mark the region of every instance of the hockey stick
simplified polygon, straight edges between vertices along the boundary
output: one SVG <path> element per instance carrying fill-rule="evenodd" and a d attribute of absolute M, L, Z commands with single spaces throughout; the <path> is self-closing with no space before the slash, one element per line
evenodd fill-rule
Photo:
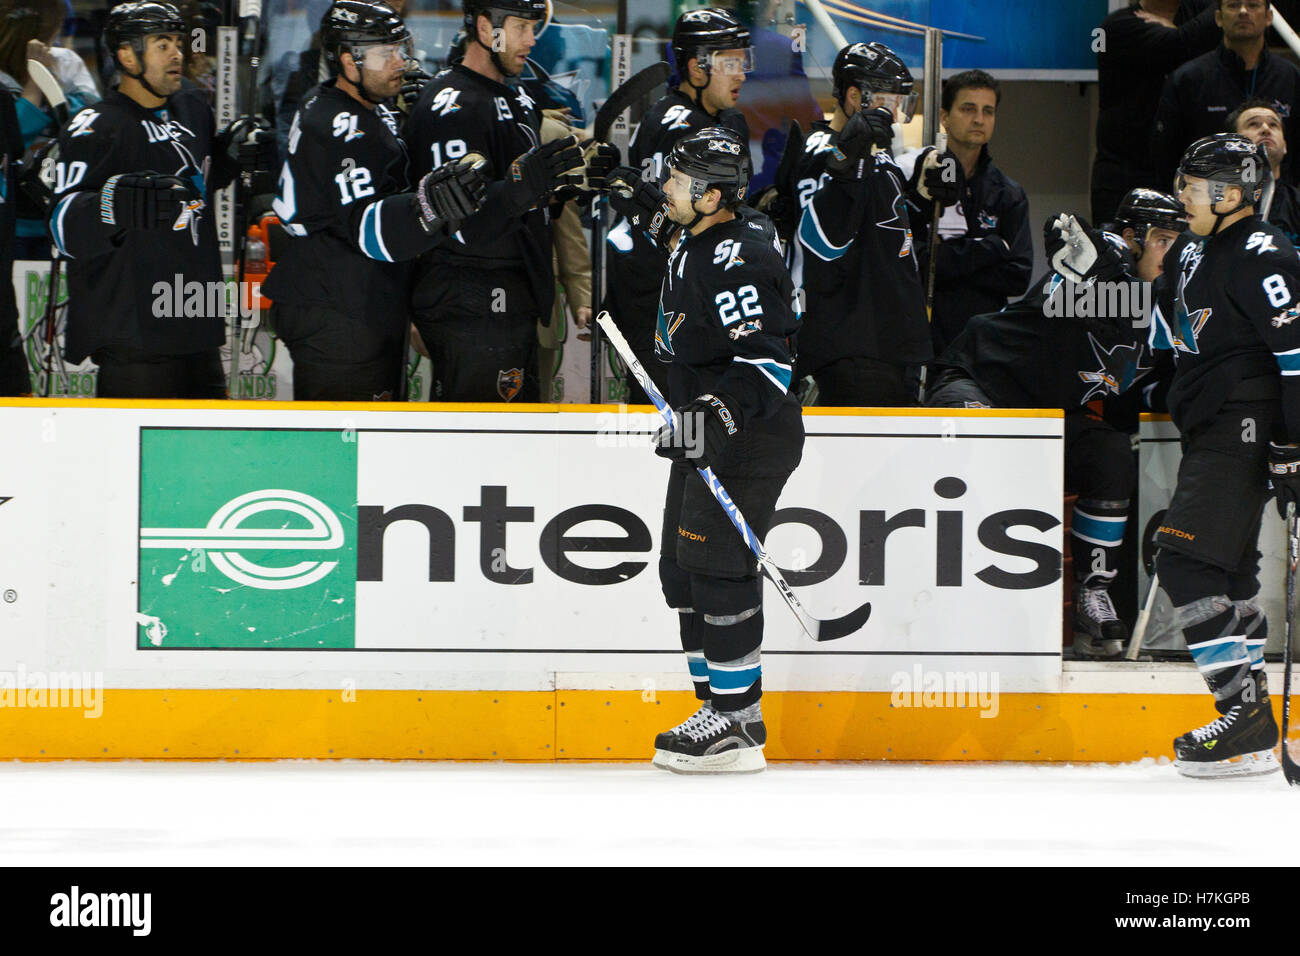
<path fill-rule="evenodd" d="M 1286 579 L 1286 617 L 1283 688 L 1283 711 L 1281 735 L 1281 759 L 1284 775 L 1289 785 L 1295 786 L 1300 785 L 1300 768 L 1288 751 L 1288 737 L 1290 712 L 1294 630 L 1295 600 L 1297 565 L 1300 554 L 1300 529 L 1297 522 L 1295 502 L 1288 502 L 1286 513 L 1288 537 L 1288 553 Z"/>
<path fill-rule="evenodd" d="M 613 90 L 597 112 L 592 125 L 584 132 L 584 138 L 605 142 L 611 128 L 619 116 L 636 102 L 667 81 L 670 74 L 668 63 L 660 61 L 649 66 L 634 74 Z"/>
<path fill-rule="evenodd" d="M 231 317 L 228 397 L 238 399 L 240 360 L 243 349 L 243 328 L 241 309 L 245 286 L 247 239 L 254 170 L 241 168 L 236 197 L 238 211 L 235 239 L 237 243 L 235 301 Z M 239 54 L 247 59 L 249 72 L 247 89 L 243 102 L 245 111 L 250 115 L 255 115 L 260 57 L 258 46 L 260 35 L 261 0 L 239 0 L 238 9 L 241 30 Z"/>
<path fill-rule="evenodd" d="M 757 537 L 750 529 L 743 516 L 710 467 L 697 469 L 706 486 L 716 499 L 799 621 L 804 631 L 812 640 L 820 642 L 837 639 L 856 632 L 866 623 L 871 611 L 871 604 L 867 603 L 840 618 L 825 620 L 814 618 L 806 611 Z M 670 428 L 676 428 L 672 411 L 608 313 L 603 311 L 597 318 L 597 322 L 604 330 L 609 340 Z"/>
<path fill-rule="evenodd" d="M 926 291 L 926 306 L 927 324 L 932 326 L 932 313 L 937 270 L 936 261 L 939 242 L 939 226 L 943 210 L 942 204 L 937 200 L 933 200 L 934 208 L 930 225 L 930 234 L 928 242 L 928 261 Z M 924 404 L 928 366 L 923 363 L 920 368 L 919 379 L 918 403 Z M 935 148 L 940 157 L 946 149 L 946 133 L 940 131 L 936 137 Z"/>
<path fill-rule="evenodd" d="M 55 353 L 57 346 L 57 300 L 62 261 L 56 246 L 52 249 L 49 279 L 49 290 L 44 319 L 45 369 L 44 398 L 51 396 Z M 54 115 L 59 134 L 68 125 L 69 113 L 66 97 L 61 85 L 44 64 L 34 59 L 27 59 L 27 66 L 29 75 L 44 97 Z"/>
<path fill-rule="evenodd" d="M 1127 661 L 1137 661 L 1141 648 L 1149 623 L 1154 604 L 1159 588 L 1158 574 L 1153 572 L 1151 578 L 1148 594 L 1143 607 L 1135 624 L 1125 656 Z"/>

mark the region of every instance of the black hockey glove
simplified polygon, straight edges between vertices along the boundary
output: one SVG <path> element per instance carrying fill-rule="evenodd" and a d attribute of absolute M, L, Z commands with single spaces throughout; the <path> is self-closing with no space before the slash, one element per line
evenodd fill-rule
<path fill-rule="evenodd" d="M 188 203 L 201 199 L 191 185 L 178 177 L 149 171 L 137 173 L 118 174 L 108 179 L 100 191 L 100 220 L 109 225 L 127 229 L 165 229 L 184 225 L 181 216 Z"/>
<path fill-rule="evenodd" d="M 926 148 L 922 160 L 917 166 L 914 175 L 914 189 L 924 200 L 936 202 L 945 207 L 955 205 L 961 198 L 964 186 L 964 171 L 955 156 L 946 150 L 941 153 L 935 148 Z"/>
<path fill-rule="evenodd" d="M 1089 282 L 1095 279 L 1106 281 L 1117 279 L 1125 274 L 1127 265 L 1124 254 L 1098 230 L 1091 229 L 1086 221 L 1069 214 L 1060 214 L 1049 219 L 1044 228 L 1045 252 L 1052 269 L 1063 277 L 1077 283 Z"/>
<path fill-rule="evenodd" d="M 639 228 L 648 235 L 655 244 L 662 247 L 674 224 L 668 217 L 669 204 L 662 190 L 653 183 L 643 180 L 639 172 L 631 167 L 618 167 L 608 175 L 606 188 L 608 192 L 610 206 L 633 226 Z"/>
<path fill-rule="evenodd" d="M 513 161 L 505 176 L 506 201 L 520 216 L 542 201 L 552 192 L 567 185 L 579 185 L 582 181 L 581 171 L 584 165 L 583 153 L 577 144 L 577 136 L 567 136 L 534 148 Z"/>
<path fill-rule="evenodd" d="M 790 242 L 798 223 L 799 211 L 797 203 L 785 194 L 776 186 L 770 186 L 758 196 L 755 207 L 771 219 L 781 240 L 786 243 Z"/>
<path fill-rule="evenodd" d="M 449 234 L 458 230 L 460 221 L 471 216 L 481 208 L 486 193 L 487 181 L 482 171 L 486 164 L 480 160 L 473 163 L 463 160 L 446 163 L 425 175 L 417 186 L 416 193 L 419 223 L 427 235 L 445 228 Z"/>
<path fill-rule="evenodd" d="M 718 461 L 726 445 L 741 429 L 741 423 L 723 398 L 712 394 L 705 394 L 674 411 L 675 429 L 669 429 L 666 424 L 655 434 L 656 454 L 670 459 L 687 461 L 697 468 L 711 467 Z"/>
<path fill-rule="evenodd" d="M 584 173 L 586 189 L 598 191 L 607 188 L 609 176 L 621 163 L 621 155 L 617 147 L 611 144 L 590 140 L 582 146 L 585 162 Z"/>
<path fill-rule="evenodd" d="M 432 77 L 424 71 L 417 67 L 406 71 L 403 75 L 402 82 L 395 104 L 398 110 L 405 115 L 409 115 L 411 109 L 418 98 L 424 86 Z"/>
<path fill-rule="evenodd" d="M 1270 442 L 1269 461 L 1270 486 L 1276 497 L 1276 504 L 1279 515 L 1285 518 L 1287 503 L 1296 503 L 1300 509 L 1300 445 L 1280 445 Z"/>
<path fill-rule="evenodd" d="M 862 180 L 870 170 L 871 158 L 876 150 L 889 150 L 893 136 L 893 114 L 885 108 L 874 108 L 869 110 L 860 110 L 851 117 L 838 135 L 835 145 L 828 158 L 826 169 L 833 179 L 852 182 Z"/>
<path fill-rule="evenodd" d="M 261 172 L 270 171 L 275 159 L 274 135 L 269 124 L 263 118 L 243 114 L 217 135 L 214 142 L 215 150 L 223 153 L 242 170 Z"/>

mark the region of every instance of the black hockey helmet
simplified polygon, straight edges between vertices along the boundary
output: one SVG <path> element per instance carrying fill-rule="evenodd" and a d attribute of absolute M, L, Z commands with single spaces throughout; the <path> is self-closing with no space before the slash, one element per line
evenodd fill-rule
<path fill-rule="evenodd" d="M 473 37 L 476 18 L 480 15 L 488 16 L 494 28 L 502 27 L 506 16 L 513 16 L 532 20 L 549 22 L 551 7 L 549 0 L 463 0 L 463 10 L 464 24 Z"/>
<path fill-rule="evenodd" d="M 1177 232 L 1185 231 L 1187 224 L 1185 210 L 1175 197 L 1149 188 L 1138 187 L 1129 191 L 1122 200 L 1117 211 L 1115 224 L 1118 230 L 1131 227 L 1143 235 L 1148 228 L 1159 228 Z"/>
<path fill-rule="evenodd" d="M 378 0 L 334 0 L 322 18 L 320 26 L 321 51 L 327 66 L 333 74 L 341 71 L 340 55 L 344 52 L 352 53 L 355 59 L 360 59 L 357 49 L 369 45 L 410 43 L 411 35 L 402 18 L 387 4 Z"/>
<path fill-rule="evenodd" d="M 856 87 L 864 93 L 898 94 L 906 99 L 900 103 L 909 121 L 914 112 L 917 98 L 914 88 L 914 79 L 908 68 L 892 49 L 881 42 L 850 44 L 839 51 L 832 66 L 833 96 L 842 108 L 849 88 Z"/>
<path fill-rule="evenodd" d="M 688 61 L 695 57 L 708 76 L 712 68 L 712 54 L 721 51 L 741 49 L 747 51 L 744 66 L 745 73 L 752 71 L 754 64 L 750 31 L 731 11 L 719 8 L 702 8 L 681 13 L 675 24 L 671 41 L 671 47 L 679 80 L 690 83 L 687 68 Z"/>
<path fill-rule="evenodd" d="M 143 57 L 145 37 L 151 35 L 178 34 L 187 36 L 189 31 L 178 9 L 170 3 L 156 2 L 152 0 L 137 0 L 116 5 L 109 11 L 103 33 L 103 44 L 110 58 L 120 66 L 117 60 L 117 51 L 124 45 L 130 46 L 139 58 Z"/>
<path fill-rule="evenodd" d="M 1233 133 L 1221 133 L 1199 139 L 1187 148 L 1180 161 L 1178 171 L 1180 191 L 1184 177 L 1202 178 L 1224 186 L 1239 186 L 1243 192 L 1243 205 L 1249 205 L 1259 200 L 1266 183 L 1270 167 L 1264 152 L 1244 136 Z M 1219 190 L 1216 197 L 1222 199 L 1223 191 Z"/>
<path fill-rule="evenodd" d="M 745 199 L 751 175 L 751 165 L 747 145 L 734 130 L 726 127 L 707 127 L 676 141 L 669 158 L 668 166 L 673 170 L 690 176 L 692 180 L 691 195 L 692 203 L 701 199 L 710 188 L 718 188 L 722 195 L 720 206 L 733 206 Z"/>

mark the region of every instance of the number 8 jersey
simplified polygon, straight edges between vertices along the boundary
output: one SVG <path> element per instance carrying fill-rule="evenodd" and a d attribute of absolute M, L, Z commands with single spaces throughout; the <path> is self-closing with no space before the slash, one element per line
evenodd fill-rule
<path fill-rule="evenodd" d="M 1165 256 L 1149 333 L 1151 348 L 1173 350 L 1176 369 L 1167 400 L 1173 421 L 1184 434 L 1209 421 L 1228 400 L 1262 400 L 1281 396 L 1289 440 L 1300 440 L 1300 258 L 1285 233 L 1252 215 L 1205 239 L 1186 231 Z"/>

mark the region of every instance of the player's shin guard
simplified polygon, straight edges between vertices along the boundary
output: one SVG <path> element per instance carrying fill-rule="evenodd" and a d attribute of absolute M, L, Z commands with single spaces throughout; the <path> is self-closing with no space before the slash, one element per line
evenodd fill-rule
<path fill-rule="evenodd" d="M 1264 653 L 1267 640 L 1267 619 L 1262 610 L 1252 599 L 1234 602 L 1244 636 L 1250 661 L 1250 679 L 1254 684 L 1242 697 L 1247 703 L 1256 700 L 1262 703 L 1267 703 L 1269 699 L 1267 676 L 1265 669 Z"/>
<path fill-rule="evenodd" d="M 1251 662 L 1236 606 L 1226 595 L 1214 595 L 1174 608 L 1173 624 L 1179 629 L 1200 672 L 1214 696 L 1216 709 L 1224 715 L 1235 705 L 1239 704 L 1248 685 L 1254 692 L 1254 681 L 1250 680 Z"/>

